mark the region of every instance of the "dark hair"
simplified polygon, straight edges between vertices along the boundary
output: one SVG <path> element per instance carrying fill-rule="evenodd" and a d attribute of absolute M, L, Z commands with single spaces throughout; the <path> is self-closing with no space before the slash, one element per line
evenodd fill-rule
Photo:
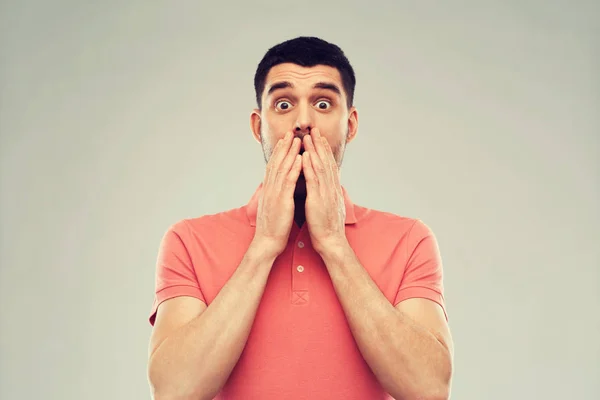
<path fill-rule="evenodd" d="M 301 36 L 296 38 L 285 41 L 270 48 L 259 63 L 254 78 L 254 83 L 257 105 L 260 110 L 261 106 L 262 94 L 264 90 L 266 78 L 270 69 L 276 65 L 283 63 L 293 63 L 301 66 L 308 67 L 319 65 L 326 65 L 336 68 L 340 73 L 344 90 L 347 97 L 347 105 L 349 109 L 353 104 L 354 91 L 356 82 L 353 68 L 341 48 L 320 38 L 314 37 Z"/>

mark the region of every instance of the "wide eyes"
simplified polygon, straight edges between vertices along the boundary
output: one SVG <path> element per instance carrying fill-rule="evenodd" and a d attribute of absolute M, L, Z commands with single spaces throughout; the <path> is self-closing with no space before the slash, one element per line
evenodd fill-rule
<path fill-rule="evenodd" d="M 275 106 L 276 110 L 281 111 L 286 111 L 292 108 L 292 103 L 286 100 L 280 100 L 275 103 Z M 330 101 L 326 100 L 320 100 L 315 103 L 315 107 L 316 107 L 320 110 L 328 110 L 332 105 Z"/>
<path fill-rule="evenodd" d="M 290 109 L 291 107 L 291 103 L 288 101 L 282 100 L 275 102 L 275 107 L 278 111 L 279 110 L 285 111 Z"/>
<path fill-rule="evenodd" d="M 322 109 L 320 110 L 325 110 L 330 108 L 331 107 L 331 103 L 325 100 L 321 100 L 317 102 L 317 108 Z"/>

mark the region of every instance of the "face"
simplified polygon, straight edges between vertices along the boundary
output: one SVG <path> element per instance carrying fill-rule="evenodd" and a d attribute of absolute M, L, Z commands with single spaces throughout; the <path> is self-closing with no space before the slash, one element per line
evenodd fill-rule
<path fill-rule="evenodd" d="M 328 140 L 339 167 L 341 167 L 346 144 L 355 137 L 358 123 L 357 112 L 354 107 L 348 109 L 346 95 L 343 88 L 341 76 L 337 68 L 321 65 L 310 67 L 304 67 L 294 64 L 287 63 L 274 66 L 268 73 L 262 97 L 262 109 L 253 111 L 251 117 L 251 125 L 255 139 L 262 145 L 265 162 L 269 161 L 275 144 L 290 130 L 301 139 L 315 128 L 319 129 L 322 136 Z"/>

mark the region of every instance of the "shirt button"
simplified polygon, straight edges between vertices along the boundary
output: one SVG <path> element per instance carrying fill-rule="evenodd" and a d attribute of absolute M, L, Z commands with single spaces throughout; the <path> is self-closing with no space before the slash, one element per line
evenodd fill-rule
<path fill-rule="evenodd" d="M 304 267 L 302 265 L 298 265 L 297 267 L 297 271 L 300 272 L 300 273 L 304 271 Z"/>
<path fill-rule="evenodd" d="M 298 247 L 301 248 L 303 248 L 304 247 L 304 243 L 301 241 L 298 242 Z"/>

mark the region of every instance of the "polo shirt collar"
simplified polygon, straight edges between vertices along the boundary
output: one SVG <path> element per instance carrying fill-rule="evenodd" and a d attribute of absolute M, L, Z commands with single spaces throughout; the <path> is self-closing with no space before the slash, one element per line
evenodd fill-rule
<path fill-rule="evenodd" d="M 249 201 L 246 206 L 246 210 L 247 216 L 251 226 L 256 226 L 256 219 L 259 197 L 262 191 L 263 183 L 261 182 Z M 346 214 L 345 224 L 347 225 L 356 223 L 356 217 L 353 203 L 348 194 L 347 190 L 346 190 L 342 184 L 342 191 L 344 199 Z"/>

